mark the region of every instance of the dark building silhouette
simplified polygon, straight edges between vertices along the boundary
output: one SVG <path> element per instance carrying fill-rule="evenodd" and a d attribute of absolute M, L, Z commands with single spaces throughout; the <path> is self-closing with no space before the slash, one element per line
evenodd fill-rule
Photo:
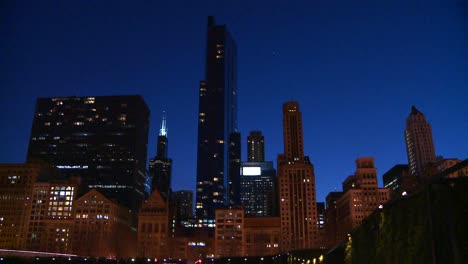
<path fill-rule="evenodd" d="M 321 248 L 325 248 L 325 215 L 324 217 L 325 211 L 325 203 L 323 202 L 318 202 L 316 203 L 317 211 L 317 217 L 318 219 L 317 223 L 318 227 L 318 233 L 319 237 L 318 240 L 319 240 L 318 244 L 319 244 Z"/>
<path fill-rule="evenodd" d="M 36 106 L 27 156 L 28 162 L 39 161 L 47 162 L 57 168 L 62 176 L 66 177 L 77 176 L 81 178 L 81 195 L 90 188 L 96 188 L 109 199 L 114 199 L 119 203 L 131 209 L 136 213 L 144 198 L 146 158 L 150 112 L 142 96 L 124 96 L 68 97 L 46 98 L 38 98 Z"/>
<path fill-rule="evenodd" d="M 391 191 L 399 192 L 400 188 L 401 188 L 401 184 L 403 177 L 406 177 L 409 173 L 409 166 L 406 164 L 398 164 L 394 166 L 390 169 L 390 170 L 383 174 L 383 179 L 384 187 L 393 190 Z"/>
<path fill-rule="evenodd" d="M 246 216 L 276 216 L 277 214 L 278 203 L 276 172 L 273 166 L 273 162 L 241 162 L 241 190 L 240 194 L 241 204 L 244 208 Z"/>
<path fill-rule="evenodd" d="M 424 114 L 418 110 L 415 106 L 412 106 L 412 110 L 406 121 L 405 138 L 409 169 L 411 174 L 421 178 L 427 164 L 436 161 L 436 157 L 433 140 L 431 126 L 426 120 Z"/>
<path fill-rule="evenodd" d="M 186 190 L 182 190 L 180 191 L 176 191 L 172 193 L 171 198 L 172 196 L 172 201 L 174 217 L 174 218 L 178 224 L 181 221 L 185 221 L 190 220 L 193 216 L 193 192 L 191 191 Z"/>
<path fill-rule="evenodd" d="M 281 248 L 282 251 L 294 250 L 315 248 L 319 248 L 319 235 L 317 222 L 318 220 L 317 215 L 315 181 L 314 168 L 308 157 L 304 156 L 304 149 L 302 123 L 302 113 L 300 112 L 298 102 L 288 102 L 283 105 L 283 123 L 284 145 L 284 153 L 278 155 L 278 173 L 280 202 L 281 232 L 282 241 Z"/>
<path fill-rule="evenodd" d="M 232 159 L 230 147 L 232 140 L 231 136 L 237 129 L 237 94 L 236 45 L 225 25 L 216 25 L 214 17 L 208 17 L 207 34 L 205 79 L 200 82 L 199 95 L 197 162 L 196 205 L 196 215 L 198 219 L 214 220 L 215 208 L 222 208 L 230 203 L 229 179 L 231 179 L 229 166 Z"/>
<path fill-rule="evenodd" d="M 166 116 L 164 112 L 163 114 L 162 122 L 158 138 L 157 145 L 157 152 L 155 157 L 149 161 L 149 170 L 150 176 L 152 179 L 152 187 L 153 191 L 156 188 L 159 192 L 164 200 L 166 200 L 170 197 L 171 187 L 171 179 L 172 163 L 172 159 L 168 158 L 168 140 L 166 122 Z"/>
<path fill-rule="evenodd" d="M 342 196 L 344 192 L 330 192 L 326 197 L 326 208 L 323 214 L 324 218 L 324 227 L 325 233 L 324 237 L 322 241 L 324 246 L 327 248 L 333 248 L 337 244 L 340 239 L 338 236 L 338 225 L 337 227 L 338 219 L 337 211 L 338 205 L 338 201 Z"/>
<path fill-rule="evenodd" d="M 229 191 L 229 198 L 228 196 L 230 206 L 237 206 L 241 204 L 240 199 L 240 188 L 241 190 L 240 181 L 241 155 L 241 135 L 238 131 L 230 134 L 229 155 L 229 177 L 228 181 Z"/>
<path fill-rule="evenodd" d="M 385 173 L 383 174 L 383 178 L 384 188 L 387 188 L 391 190 L 391 196 L 393 197 L 402 195 L 406 195 L 414 191 L 417 187 L 419 182 L 417 177 L 413 175 L 409 172 L 409 166 L 406 164 L 397 164 L 390 169 Z"/>
<path fill-rule="evenodd" d="M 247 139 L 248 143 L 248 147 L 247 151 L 248 159 L 249 162 L 262 162 L 265 160 L 264 139 L 263 135 L 262 135 L 261 131 L 251 131 Z"/>

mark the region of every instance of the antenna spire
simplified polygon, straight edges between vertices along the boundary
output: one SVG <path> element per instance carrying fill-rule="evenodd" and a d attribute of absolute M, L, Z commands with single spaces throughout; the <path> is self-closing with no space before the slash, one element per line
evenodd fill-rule
<path fill-rule="evenodd" d="M 160 130 L 159 135 L 162 136 L 167 136 L 166 118 L 166 113 L 167 112 L 163 111 L 162 121 Z"/>

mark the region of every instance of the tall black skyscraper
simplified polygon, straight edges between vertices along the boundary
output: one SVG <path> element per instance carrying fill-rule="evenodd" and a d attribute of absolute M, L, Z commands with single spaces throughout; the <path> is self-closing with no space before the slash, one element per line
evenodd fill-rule
<path fill-rule="evenodd" d="M 216 208 L 221 208 L 230 203 L 229 175 L 230 160 L 233 160 L 230 148 L 231 136 L 237 129 L 237 90 L 236 45 L 225 25 L 216 25 L 214 17 L 209 16 L 208 20 L 206 57 L 205 80 L 200 82 L 199 95 L 198 134 L 197 165 L 196 202 L 196 214 L 199 219 L 214 219 L 214 212 Z"/>
<path fill-rule="evenodd" d="M 66 177 L 77 176 L 81 177 L 81 193 L 90 188 L 95 188 L 108 197 L 117 201 L 131 209 L 136 213 L 142 202 L 144 194 L 146 159 L 150 111 L 141 96 L 99 96 L 97 97 L 77 97 L 39 98 L 37 101 L 27 156 L 27 161 L 44 161 L 58 168 L 61 175 Z"/>
<path fill-rule="evenodd" d="M 166 116 L 164 112 L 163 115 L 162 122 L 158 138 L 157 147 L 157 152 L 155 157 L 150 160 L 149 171 L 152 178 L 152 189 L 157 188 L 161 195 L 166 201 L 169 196 L 170 198 L 171 186 L 171 178 L 172 160 L 168 158 L 168 142 L 166 122 Z"/>

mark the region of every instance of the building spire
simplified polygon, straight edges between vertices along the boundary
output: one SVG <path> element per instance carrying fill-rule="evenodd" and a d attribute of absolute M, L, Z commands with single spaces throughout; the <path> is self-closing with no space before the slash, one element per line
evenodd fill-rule
<path fill-rule="evenodd" d="M 163 111 L 162 121 L 160 130 L 159 135 L 162 136 L 167 136 L 166 119 L 166 113 L 167 112 Z"/>

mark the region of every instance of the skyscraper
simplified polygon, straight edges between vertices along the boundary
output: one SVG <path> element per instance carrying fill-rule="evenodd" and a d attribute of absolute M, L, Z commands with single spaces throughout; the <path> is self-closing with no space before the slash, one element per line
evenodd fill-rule
<path fill-rule="evenodd" d="M 251 131 L 247 139 L 248 141 L 248 150 L 247 148 L 248 160 L 250 162 L 263 162 L 265 158 L 264 143 L 264 138 L 261 132 L 262 131 Z"/>
<path fill-rule="evenodd" d="M 96 188 L 109 199 L 115 199 L 121 204 L 131 209 L 136 213 L 144 198 L 144 191 L 149 119 L 149 110 L 142 96 L 99 96 L 97 97 L 78 97 L 38 98 L 36 106 L 27 156 L 29 162 L 39 160 L 49 163 L 58 169 L 61 175 L 66 177 L 77 176 L 81 178 L 81 195 L 88 189 Z"/>
<path fill-rule="evenodd" d="M 241 169 L 240 184 L 241 188 L 240 195 L 241 204 L 244 208 L 246 216 L 277 216 L 277 197 L 278 199 L 277 190 L 276 172 L 273 166 L 273 162 L 241 162 Z"/>
<path fill-rule="evenodd" d="M 430 162 L 436 162 L 436 157 L 432 134 L 432 130 L 430 124 L 426 120 L 424 114 L 419 111 L 415 106 L 412 106 L 412 110 L 406 121 L 405 138 L 406 147 L 408 160 L 408 164 L 410 169 L 410 173 L 421 178 L 426 165 Z"/>
<path fill-rule="evenodd" d="M 283 251 L 312 248 L 318 248 L 318 234 L 315 182 L 314 168 L 307 156 L 304 156 L 303 145 L 302 114 L 299 110 L 299 106 L 298 102 L 286 102 L 283 106 L 284 153 L 278 155 L 278 171 L 280 202 L 281 229 L 282 241 L 281 250 Z"/>
<path fill-rule="evenodd" d="M 229 161 L 233 159 L 230 148 L 231 134 L 237 131 L 237 90 L 236 45 L 225 25 L 216 25 L 214 17 L 208 16 L 205 79 L 200 82 L 199 95 L 197 165 L 196 202 L 196 214 L 198 219 L 214 219 L 215 208 L 221 208 L 230 203 L 229 176 Z"/>
<path fill-rule="evenodd" d="M 152 189 L 157 188 L 164 200 L 167 200 L 170 195 L 171 190 L 170 188 L 171 184 L 171 180 L 172 160 L 168 156 L 168 142 L 166 122 L 166 116 L 164 111 L 162 121 L 157 143 L 157 152 L 155 157 L 149 161 L 149 171 L 152 178 Z"/>

